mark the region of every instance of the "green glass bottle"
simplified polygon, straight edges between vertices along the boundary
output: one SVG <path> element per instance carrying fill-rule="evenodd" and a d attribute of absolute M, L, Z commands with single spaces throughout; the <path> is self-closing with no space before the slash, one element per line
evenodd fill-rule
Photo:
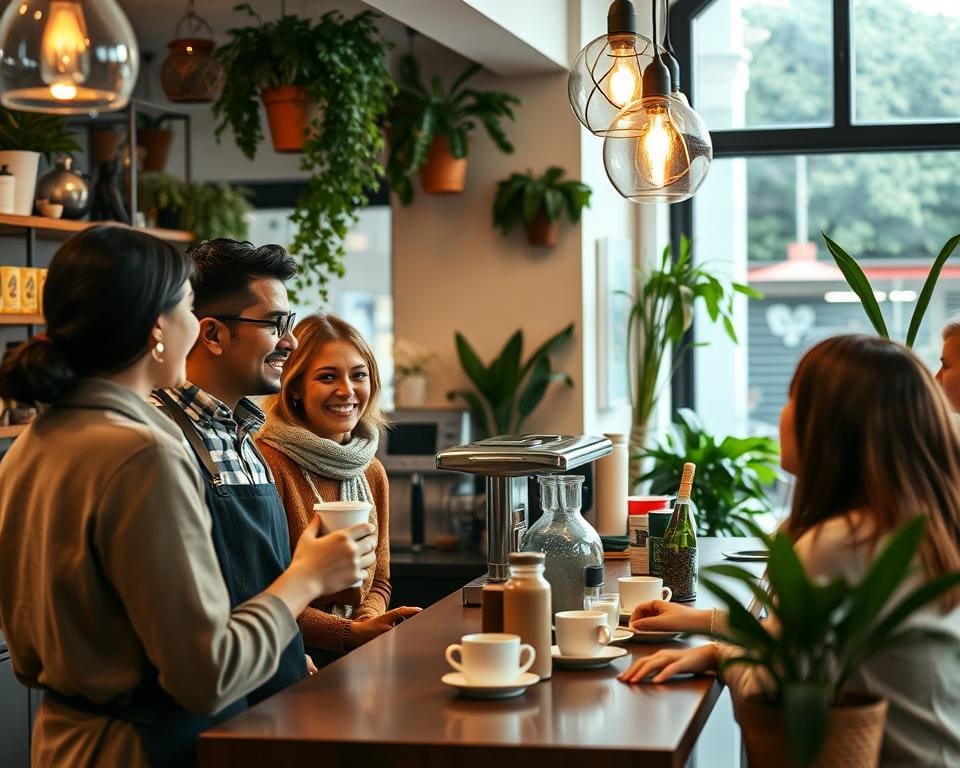
<path fill-rule="evenodd" d="M 684 464 L 680 485 L 669 526 L 664 534 L 661 555 L 661 567 L 664 586 L 671 588 L 673 601 L 690 601 L 695 599 L 698 580 L 698 546 L 692 506 L 690 498 L 695 471 L 695 465 L 689 462 Z"/>

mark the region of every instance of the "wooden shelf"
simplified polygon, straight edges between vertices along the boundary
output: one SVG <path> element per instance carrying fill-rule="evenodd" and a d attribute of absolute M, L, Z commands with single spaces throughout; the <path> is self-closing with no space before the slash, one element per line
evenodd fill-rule
<path fill-rule="evenodd" d="M 16 437 L 20 434 L 27 428 L 28 424 L 17 424 L 19 425 L 7 426 L 0 426 L 0 439 L 11 439 Z"/>
<path fill-rule="evenodd" d="M 36 229 L 40 233 L 55 237 L 69 235 L 99 224 L 127 226 L 119 222 L 96 222 L 72 220 L 55 219 L 39 216 L 21 216 L 9 214 L 0 214 L 0 231 L 9 228 L 25 229 L 30 228 Z M 137 228 L 142 231 L 164 240 L 172 242 L 189 243 L 193 241 L 193 233 L 185 231 L 157 228 Z"/>
<path fill-rule="evenodd" d="M 0 325 L 20 326 L 33 325 L 45 325 L 45 319 L 42 314 L 4 314 L 0 313 Z"/>

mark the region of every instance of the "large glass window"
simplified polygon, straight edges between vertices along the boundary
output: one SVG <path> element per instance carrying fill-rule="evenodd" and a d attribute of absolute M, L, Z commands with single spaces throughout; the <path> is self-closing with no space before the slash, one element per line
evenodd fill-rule
<path fill-rule="evenodd" d="M 708 426 L 720 434 L 776 434 L 777 420 L 796 361 L 809 346 L 826 335 L 848 331 L 873 332 L 858 301 L 850 291 L 824 245 L 821 232 L 827 233 L 859 261 L 870 279 L 893 338 L 903 340 L 922 282 L 943 242 L 960 230 L 960 199 L 955 190 L 960 171 L 960 59 L 953 49 L 960 36 L 960 3 L 955 0 L 675 0 L 670 24 L 681 66 L 691 85 L 690 99 L 711 130 L 716 158 L 706 183 L 693 200 L 673 207 L 673 235 L 692 234 L 696 261 L 712 270 L 749 283 L 765 293 L 765 300 L 739 303 L 735 318 L 741 344 L 734 345 L 705 317 L 695 317 L 694 340 L 709 343 L 695 348 L 692 364 L 680 370 L 674 405 L 694 407 Z M 940 327 L 947 313 L 960 310 L 960 254 L 945 267 L 914 348 L 933 369 L 938 364 Z"/>

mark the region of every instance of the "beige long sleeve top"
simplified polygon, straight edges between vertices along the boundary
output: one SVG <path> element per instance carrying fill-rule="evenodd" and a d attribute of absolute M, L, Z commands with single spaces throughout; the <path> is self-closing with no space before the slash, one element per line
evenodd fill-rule
<path fill-rule="evenodd" d="M 377 525 L 376 563 L 361 586 L 317 601 L 303 612 L 298 619 L 306 646 L 342 653 L 349 649 L 349 620 L 335 615 L 331 611 L 333 605 L 353 605 L 352 618 L 357 619 L 382 615 L 389 605 L 391 594 L 390 576 L 388 480 L 384 466 L 374 458 L 365 472 L 374 500 L 370 522 Z M 262 440 L 257 440 L 257 445 L 271 469 L 286 513 L 292 550 L 314 515 L 313 508 L 316 498 L 299 465 L 288 456 Z M 336 501 L 340 499 L 340 483 L 308 470 L 313 485 L 325 501 Z"/>
<path fill-rule="evenodd" d="M 43 686 L 103 703 L 137 687 L 147 661 L 158 669 L 160 685 L 186 708 L 200 714 L 212 714 L 265 682 L 276 670 L 278 656 L 298 631 L 294 617 L 278 598 L 263 593 L 232 610 L 210 536 L 211 520 L 203 500 L 202 481 L 174 423 L 130 390 L 102 379 L 85 379 L 20 435 L 0 464 L 0 622 L 18 678 L 29 686 Z M 32 760 L 34 766 L 86 766 L 106 719 L 45 702 L 35 727 Z M 133 727 L 117 722 L 110 727 L 96 766 L 147 766 Z"/>
<path fill-rule="evenodd" d="M 890 647 L 867 659 L 851 679 L 849 689 L 887 699 L 889 706 L 880 763 L 883 768 L 960 767 L 960 639 L 960 607 L 944 613 L 935 602 L 915 614 L 905 626 L 930 628 L 952 635 L 955 641 L 950 643 L 920 639 Z M 796 541 L 796 551 L 808 574 L 815 578 L 844 578 L 851 583 L 861 582 L 876 552 L 868 540 L 871 533 L 870 518 L 862 514 L 853 513 L 829 519 L 810 529 Z M 744 696 L 761 690 L 766 682 L 762 671 L 743 665 L 733 665 L 723 673 L 735 696 Z M 894 603 L 921 584 L 926 577 L 919 569 L 892 598 Z M 739 655 L 737 647 L 724 647 L 724 659 Z M 777 631 L 770 618 L 766 619 L 771 631 Z"/>

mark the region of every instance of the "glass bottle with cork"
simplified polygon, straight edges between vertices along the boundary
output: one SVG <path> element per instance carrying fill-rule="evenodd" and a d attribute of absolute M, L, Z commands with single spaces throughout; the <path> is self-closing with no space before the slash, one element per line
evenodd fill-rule
<path fill-rule="evenodd" d="M 698 546 L 690 497 L 695 473 L 695 463 L 684 463 L 680 485 L 672 516 L 663 538 L 660 564 L 664 585 L 672 589 L 672 600 L 681 602 L 695 600 L 698 580 Z"/>
<path fill-rule="evenodd" d="M 551 645 L 552 639 L 551 586 L 544 577 L 545 555 L 541 552 L 514 552 L 509 555 L 509 578 L 503 589 L 503 631 L 520 636 L 521 642 L 532 646 L 537 654 L 530 671 L 544 679 L 551 677 L 552 667 Z"/>

